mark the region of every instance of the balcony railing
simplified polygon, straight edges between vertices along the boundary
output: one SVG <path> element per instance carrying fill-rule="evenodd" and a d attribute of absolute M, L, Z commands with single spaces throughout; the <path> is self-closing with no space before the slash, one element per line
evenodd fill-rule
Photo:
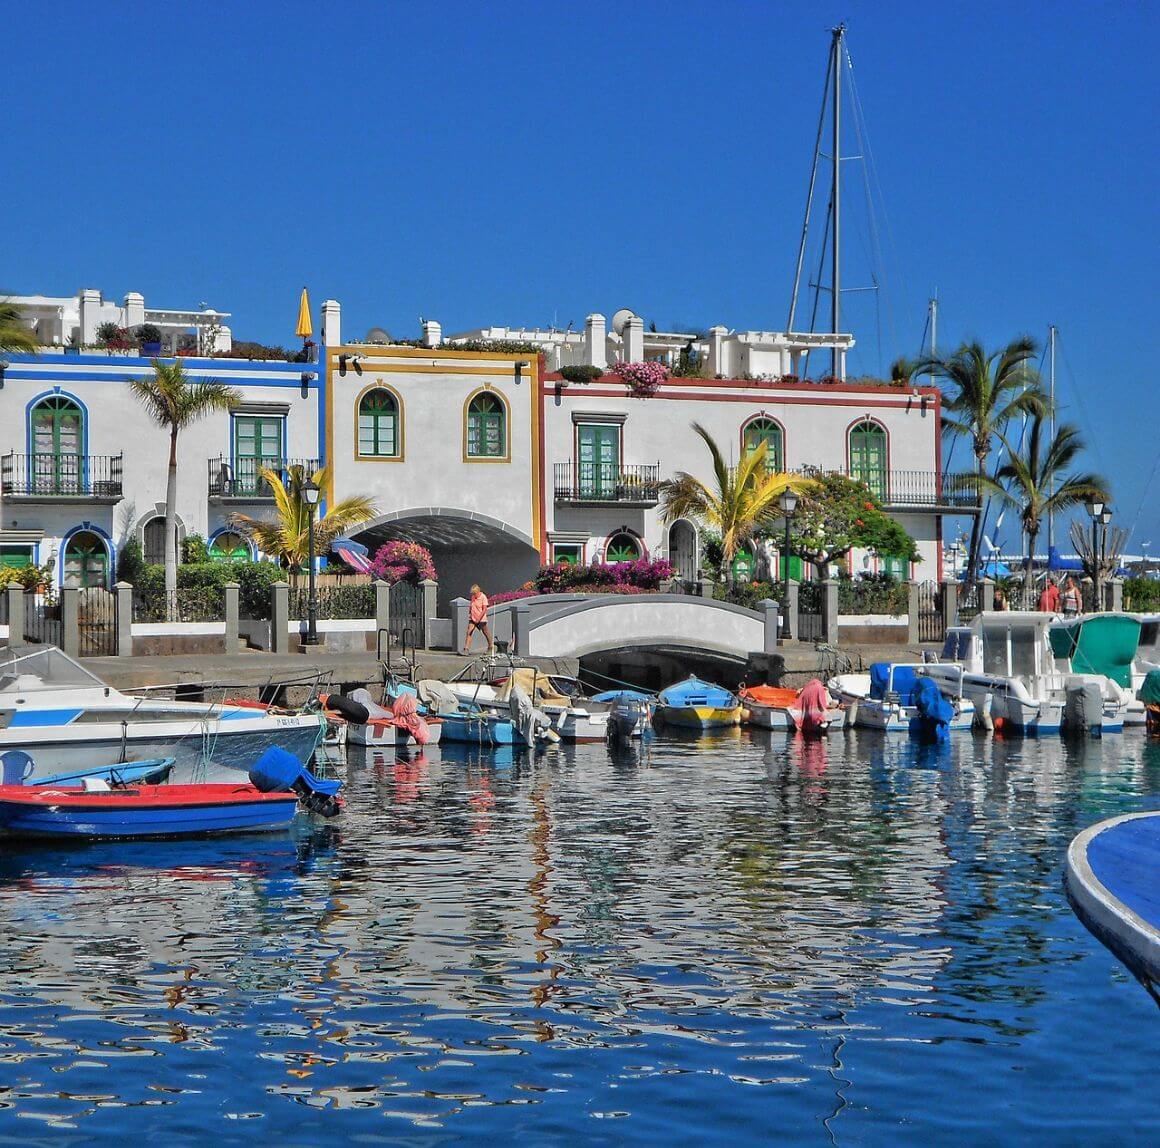
<path fill-rule="evenodd" d="M 222 456 L 208 460 L 208 497 L 212 499 L 233 499 L 251 501 L 273 500 L 273 495 L 262 473 L 265 468 L 278 472 L 285 482 L 289 467 L 301 467 L 308 477 L 318 468 L 318 459 L 244 458 L 232 460 Z"/>
<path fill-rule="evenodd" d="M 645 465 L 622 465 L 606 463 L 584 463 L 563 462 L 554 464 L 555 502 L 585 505 L 616 504 L 623 506 L 650 507 L 657 505 L 659 497 L 659 464 Z"/>
<path fill-rule="evenodd" d="M 116 501 L 123 495 L 122 455 L 87 455 L 48 453 L 20 454 L 10 453 L 0 457 L 0 492 L 6 497 L 22 497 L 64 500 L 74 499 Z"/>
<path fill-rule="evenodd" d="M 893 470 L 883 473 L 884 482 L 868 482 L 887 507 L 949 507 L 959 509 L 971 509 L 980 506 L 978 479 L 971 474 L 954 474 L 915 470 Z M 864 477 L 853 473 L 851 477 Z"/>

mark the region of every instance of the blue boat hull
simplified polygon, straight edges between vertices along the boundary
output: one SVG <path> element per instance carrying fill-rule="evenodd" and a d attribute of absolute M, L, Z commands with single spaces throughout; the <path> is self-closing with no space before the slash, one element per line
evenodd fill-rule
<path fill-rule="evenodd" d="M 181 837 L 278 830 L 289 826 L 297 812 L 297 797 L 288 794 L 286 801 L 265 801 L 188 809 L 140 808 L 68 810 L 67 806 L 29 808 L 0 803 L 0 828 L 9 836 L 62 839 L 129 839 Z"/>
<path fill-rule="evenodd" d="M 471 716 L 441 714 L 442 728 L 441 743 L 456 743 L 476 745 L 514 745 L 518 739 L 514 727 L 510 721 Z"/>

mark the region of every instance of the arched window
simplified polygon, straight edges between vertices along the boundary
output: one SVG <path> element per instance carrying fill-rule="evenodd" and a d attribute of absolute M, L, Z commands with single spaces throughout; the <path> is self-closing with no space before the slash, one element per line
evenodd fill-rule
<path fill-rule="evenodd" d="M 853 425 L 849 432 L 850 477 L 864 483 L 877 498 L 885 500 L 887 496 L 887 435 L 885 429 L 877 423 L 866 420 Z"/>
<path fill-rule="evenodd" d="M 143 529 L 143 553 L 144 561 L 148 564 L 163 564 L 165 560 L 165 517 L 158 516 L 151 519 L 146 523 Z"/>
<path fill-rule="evenodd" d="M 465 454 L 467 458 L 496 458 L 503 459 L 508 457 L 507 412 L 503 399 L 493 392 L 481 392 L 473 397 L 468 404 L 465 433 L 466 439 Z"/>
<path fill-rule="evenodd" d="M 607 564 L 636 561 L 643 556 L 643 549 L 639 539 L 635 536 L 622 530 L 609 538 L 606 550 L 605 559 Z"/>
<path fill-rule="evenodd" d="M 31 432 L 32 450 L 31 471 L 35 492 L 45 494 L 76 493 L 83 489 L 83 412 L 77 403 L 63 395 L 52 395 L 38 402 L 31 411 Z"/>
<path fill-rule="evenodd" d="M 401 454 L 401 425 L 399 404 L 394 394 L 385 388 L 378 387 L 368 390 L 360 399 L 358 409 L 358 456 L 365 458 L 399 458 Z"/>
<path fill-rule="evenodd" d="M 78 587 L 84 589 L 95 587 L 108 588 L 109 553 L 104 540 L 93 531 L 82 530 L 73 534 L 67 541 L 64 556 L 63 585 L 67 587 Z"/>
<path fill-rule="evenodd" d="M 248 562 L 252 556 L 250 545 L 244 537 L 235 531 L 223 531 L 215 536 L 211 541 L 208 550 L 211 561 L 220 562 Z"/>
<path fill-rule="evenodd" d="M 760 447 L 763 442 L 767 444 L 767 469 L 779 472 L 783 470 L 784 460 L 784 445 L 782 428 L 776 421 L 766 416 L 757 416 L 744 425 L 742 436 L 742 449 L 745 456 Z"/>

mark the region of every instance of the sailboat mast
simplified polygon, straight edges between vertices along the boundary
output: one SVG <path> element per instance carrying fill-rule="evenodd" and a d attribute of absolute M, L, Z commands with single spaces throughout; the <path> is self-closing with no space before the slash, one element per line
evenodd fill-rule
<path fill-rule="evenodd" d="M 833 36 L 831 64 L 832 80 L 832 159 L 831 220 L 832 234 L 831 257 L 831 300 L 832 330 L 835 340 L 840 330 L 840 274 L 841 162 L 840 145 L 842 69 L 842 43 L 846 25 L 841 24 L 831 32 Z M 831 374 L 840 378 L 841 353 L 836 344 L 832 349 Z"/>
<path fill-rule="evenodd" d="M 1055 419 L 1055 355 L 1056 329 L 1055 325 L 1049 325 L 1049 392 L 1050 414 L 1050 429 L 1051 437 L 1050 442 L 1054 443 L 1056 426 Z M 1047 519 L 1048 556 L 1049 566 L 1051 550 L 1054 543 L 1053 520 L 1053 514 L 1049 508 Z"/>

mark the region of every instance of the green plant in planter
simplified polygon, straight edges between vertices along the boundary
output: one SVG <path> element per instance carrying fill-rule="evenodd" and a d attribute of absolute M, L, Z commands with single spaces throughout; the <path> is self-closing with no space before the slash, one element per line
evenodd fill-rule
<path fill-rule="evenodd" d="M 162 340 L 162 333 L 159 327 L 150 323 L 147 323 L 139 325 L 135 333 L 137 341 L 142 347 L 151 346 L 159 346 Z"/>
<path fill-rule="evenodd" d="M 587 384 L 601 377 L 603 371 L 597 366 L 586 364 L 574 364 L 565 366 L 560 369 L 561 378 L 569 382 L 583 384 Z"/>

